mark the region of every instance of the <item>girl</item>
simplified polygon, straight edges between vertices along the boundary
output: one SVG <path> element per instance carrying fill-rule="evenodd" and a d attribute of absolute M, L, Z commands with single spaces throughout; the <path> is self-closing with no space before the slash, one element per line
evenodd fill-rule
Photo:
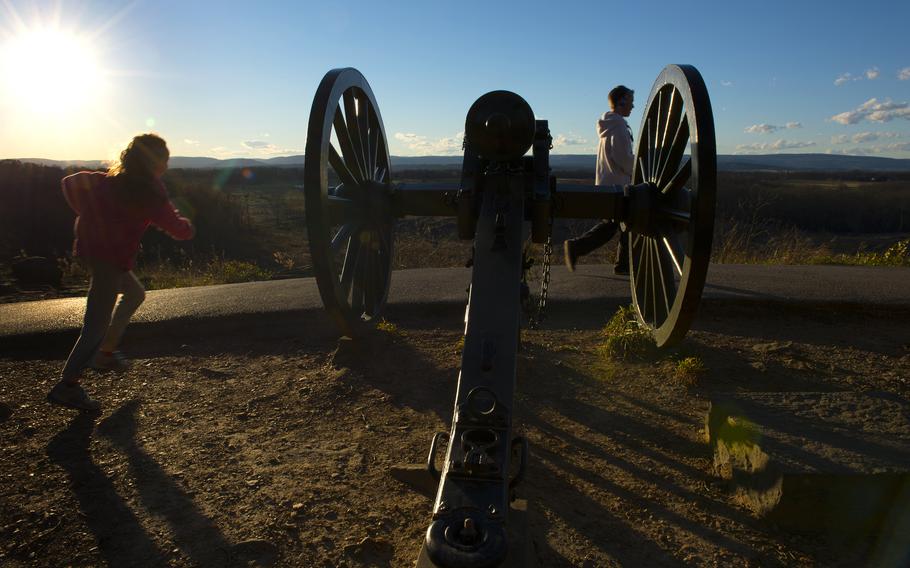
<path fill-rule="evenodd" d="M 107 172 L 81 172 L 65 177 L 62 181 L 63 193 L 69 205 L 76 212 L 74 256 L 82 257 L 92 272 L 82 331 L 65 364 L 59 381 L 48 394 L 48 400 L 52 403 L 87 411 L 98 411 L 100 404 L 88 396 L 79 383 L 84 367 L 124 372 L 130 364 L 116 349 L 131 317 L 145 299 L 145 290 L 132 272 L 141 238 L 149 225 L 154 225 L 178 240 L 191 239 L 195 232 L 192 223 L 180 215 L 168 198 L 161 177 L 167 168 L 169 152 L 164 140 L 155 134 L 144 134 L 135 137 L 120 155 L 120 162 Z M 115 309 L 115 301 L 121 292 L 121 298 Z"/>

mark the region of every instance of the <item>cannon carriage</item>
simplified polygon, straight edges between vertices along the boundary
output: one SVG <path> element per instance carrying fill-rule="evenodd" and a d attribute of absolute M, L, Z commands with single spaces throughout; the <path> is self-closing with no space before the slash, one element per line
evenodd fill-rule
<path fill-rule="evenodd" d="M 464 347 L 450 431 L 434 435 L 426 467 L 438 484 L 432 518 L 420 557 L 423 564 L 448 567 L 497 566 L 509 561 L 508 511 L 528 458 L 527 441 L 511 434 L 521 312 L 522 274 L 527 267 L 522 251 L 526 238 L 550 248 L 553 218 L 616 219 L 630 232 L 630 291 L 639 322 L 651 330 L 658 348 L 680 342 L 693 321 L 705 281 L 710 256 L 716 183 L 716 156 L 713 119 L 707 91 L 698 70 L 688 65 L 669 65 L 660 73 L 649 95 L 637 141 L 632 184 L 625 186 L 592 186 L 559 183 L 548 165 L 551 140 L 548 122 L 537 118 L 523 97 L 508 91 L 493 91 L 478 98 L 467 111 L 461 181 L 456 184 L 394 184 L 384 125 L 372 90 L 360 71 L 350 68 L 332 70 L 321 80 L 310 113 L 304 173 L 306 216 L 313 266 L 323 304 L 343 335 L 360 335 L 383 313 L 391 283 L 395 220 L 407 216 L 455 216 L 459 238 L 473 241 L 474 255 L 466 318 Z M 441 440 L 448 440 L 441 469 L 435 466 Z"/>

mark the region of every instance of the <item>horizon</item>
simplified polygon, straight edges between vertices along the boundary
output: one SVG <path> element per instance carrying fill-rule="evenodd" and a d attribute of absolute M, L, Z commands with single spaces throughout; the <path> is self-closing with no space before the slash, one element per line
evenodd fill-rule
<path fill-rule="evenodd" d="M 910 156 L 903 158 L 894 158 L 886 156 L 877 156 L 865 154 L 853 154 L 814 152 L 784 152 L 759 154 L 751 153 L 725 154 L 717 152 L 717 157 L 745 157 L 754 158 L 784 156 L 830 156 L 834 158 L 883 158 L 889 160 L 910 160 Z M 208 159 L 225 161 L 230 160 L 266 160 L 296 158 L 305 158 L 305 153 L 265 156 L 239 155 L 225 158 L 203 155 L 171 155 L 169 159 Z M 0 160 L 25 161 L 36 160 L 71 163 L 76 162 L 95 162 L 114 163 L 117 159 L 85 158 L 48 158 L 37 156 L 0 158 Z M 464 157 L 460 154 L 433 154 L 409 155 L 389 154 L 394 158 L 441 158 L 454 159 Z M 564 157 L 596 157 L 596 152 L 584 153 L 551 153 L 551 156 Z"/>
<path fill-rule="evenodd" d="M 359 0 L 341 7 L 270 1 L 249 10 L 232 9 L 232 2 L 130 2 L 114 0 L 3 0 L 0 9 L 0 110 L 0 159 L 30 156 L 62 161 L 113 160 L 134 134 L 151 130 L 165 137 L 174 156 L 226 159 L 266 159 L 303 154 L 310 104 L 321 77 L 332 67 L 354 66 L 363 72 L 375 92 L 392 155 L 402 157 L 459 155 L 465 111 L 478 96 L 493 89 L 512 89 L 527 100 L 540 118 L 549 119 L 556 154 L 590 155 L 596 151 L 595 120 L 607 109 L 606 93 L 617 83 L 636 90 L 635 109 L 628 121 L 636 137 L 653 79 L 669 63 L 695 64 L 707 83 L 715 119 L 719 155 L 832 154 L 910 159 L 910 58 L 901 42 L 910 7 L 874 0 L 862 21 L 832 2 L 775 2 L 731 8 L 710 2 L 683 10 L 666 1 L 646 6 L 619 6 L 608 12 L 590 0 L 555 7 L 547 3 L 522 3 L 519 8 L 470 1 L 457 6 L 399 3 L 379 10 Z M 605 57 L 605 40 L 624 46 L 615 57 Z M 843 29 L 859 40 L 846 45 Z M 608 28 L 602 25 L 606 17 L 622 24 Z M 825 25 L 816 25 L 819 12 L 826 15 Z M 548 49 L 534 50 L 542 36 Z M 655 46 L 647 37 L 666 38 Z"/>

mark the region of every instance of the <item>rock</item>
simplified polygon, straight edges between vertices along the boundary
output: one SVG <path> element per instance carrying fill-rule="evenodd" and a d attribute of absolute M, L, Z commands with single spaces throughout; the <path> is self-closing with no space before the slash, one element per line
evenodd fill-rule
<path fill-rule="evenodd" d="M 41 290 L 49 287 L 60 288 L 62 283 L 62 272 L 58 265 L 56 260 L 38 256 L 30 256 L 28 257 L 18 257 L 12 261 L 11 266 L 13 276 L 20 288 L 26 290 Z"/>
<path fill-rule="evenodd" d="M 706 420 L 706 431 L 713 450 L 715 472 L 730 482 L 735 499 L 758 515 L 789 529 L 810 532 L 825 531 L 843 535 L 873 533 L 910 522 L 910 405 L 903 399 L 890 394 L 837 392 L 831 393 L 787 392 L 783 393 L 743 393 L 712 402 Z"/>
<path fill-rule="evenodd" d="M 774 342 L 757 344 L 752 347 L 753 351 L 760 353 L 770 353 L 782 351 L 791 347 L 792 345 L 792 341 L 782 342 Z"/>
<path fill-rule="evenodd" d="M 253 567 L 268 567 L 273 566 L 277 563 L 279 556 L 278 548 L 272 543 L 268 541 L 259 539 L 252 539 L 235 544 L 231 550 L 232 565 L 248 566 Z"/>
<path fill-rule="evenodd" d="M 358 544 L 351 544 L 344 547 L 343 552 L 344 556 L 350 560 L 356 561 L 358 566 L 369 567 L 382 567 L 391 566 L 391 561 L 394 555 L 394 551 L 391 543 L 383 539 L 369 536 L 364 538 Z"/>

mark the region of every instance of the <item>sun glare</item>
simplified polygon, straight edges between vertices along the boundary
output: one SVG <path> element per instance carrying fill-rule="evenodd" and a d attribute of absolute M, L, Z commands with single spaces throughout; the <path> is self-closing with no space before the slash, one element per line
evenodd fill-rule
<path fill-rule="evenodd" d="M 94 48 L 90 41 L 73 32 L 51 27 L 24 29 L 5 40 L 0 46 L 0 66 L 2 70 L 2 82 L 9 104 L 22 111 L 55 115 L 86 110 L 95 105 L 105 88 L 105 76 Z"/>

